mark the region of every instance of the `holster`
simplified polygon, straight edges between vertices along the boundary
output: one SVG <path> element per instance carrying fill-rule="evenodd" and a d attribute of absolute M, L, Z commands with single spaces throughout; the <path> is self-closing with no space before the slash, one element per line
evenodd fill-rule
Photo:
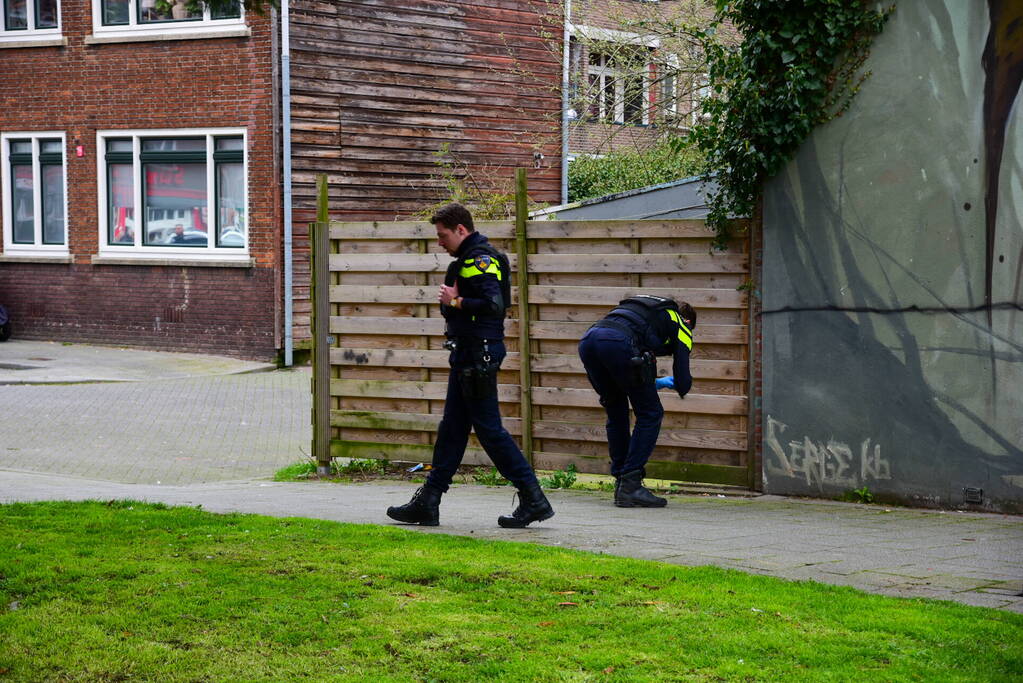
<path fill-rule="evenodd" d="M 656 379 L 656 359 L 653 353 L 647 351 L 643 351 L 633 356 L 630 361 L 632 380 L 635 386 L 642 386 L 646 384 L 652 384 Z"/>
<path fill-rule="evenodd" d="M 475 401 L 497 397 L 497 379 L 499 364 L 492 361 L 489 351 L 484 347 L 471 349 L 472 359 L 471 364 L 459 368 L 457 372 L 459 384 L 464 397 L 468 401 Z"/>

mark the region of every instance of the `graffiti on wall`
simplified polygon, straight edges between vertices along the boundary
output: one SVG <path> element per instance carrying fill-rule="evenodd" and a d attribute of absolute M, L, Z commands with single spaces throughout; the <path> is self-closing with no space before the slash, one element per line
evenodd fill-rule
<path fill-rule="evenodd" d="M 807 436 L 797 440 L 790 440 L 785 449 L 779 438 L 788 426 L 768 415 L 766 440 L 770 457 L 764 461 L 768 476 L 782 476 L 798 479 L 823 492 L 826 486 L 846 489 L 855 488 L 877 481 L 891 479 L 891 464 L 882 457 L 881 446 L 869 437 L 862 440 L 856 450 L 848 444 L 831 438 L 824 442 L 816 441 Z"/>
<path fill-rule="evenodd" d="M 765 489 L 771 492 L 806 494 L 865 485 L 888 496 L 957 505 L 965 488 L 983 489 L 984 504 L 992 509 L 1023 510 L 1023 259 L 1023 4 L 1015 0 L 963 3 L 956 0 L 901 2 L 871 54 L 873 73 L 845 116 L 815 130 L 791 163 L 765 186 L 763 292 Z"/>

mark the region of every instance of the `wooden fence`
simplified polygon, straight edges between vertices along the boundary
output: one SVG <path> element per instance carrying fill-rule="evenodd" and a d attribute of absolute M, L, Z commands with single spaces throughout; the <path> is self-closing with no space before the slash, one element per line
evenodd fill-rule
<path fill-rule="evenodd" d="M 666 412 L 659 440 L 647 469 L 651 477 L 753 487 L 754 477 L 748 437 L 749 339 L 748 296 L 740 287 L 749 280 L 748 241 L 739 240 L 723 253 L 710 250 L 711 233 L 701 221 L 525 221 L 523 174 L 516 222 L 479 223 L 476 228 L 510 256 L 513 306 L 506 327 L 508 355 L 499 374 L 499 399 L 506 429 L 518 439 L 528 459 L 539 469 L 561 469 L 573 462 L 580 472 L 609 472 L 604 414 L 576 353 L 583 332 L 622 299 L 641 292 L 690 302 L 699 313 L 691 365 L 695 385 L 684 400 L 671 391 L 659 392 Z M 384 458 L 391 460 L 429 462 L 446 391 L 448 353 L 442 349 L 444 325 L 435 297 L 450 258 L 437 247 L 434 227 L 426 222 L 360 223 L 325 222 L 325 181 L 321 181 L 321 220 L 313 225 L 314 453 L 322 469 L 335 457 Z M 466 454 L 466 464 L 490 463 L 473 436 Z M 671 357 L 659 360 L 659 374 L 671 374 Z"/>

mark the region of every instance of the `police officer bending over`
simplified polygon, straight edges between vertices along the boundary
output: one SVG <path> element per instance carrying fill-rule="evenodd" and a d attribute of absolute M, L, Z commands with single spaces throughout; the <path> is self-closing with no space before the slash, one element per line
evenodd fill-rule
<path fill-rule="evenodd" d="M 498 522 L 501 527 L 518 528 L 553 517 L 554 512 L 541 489 L 534 472 L 509 434 L 502 426 L 497 393 L 497 372 L 506 354 L 503 341 L 505 312 L 510 303 L 510 271 L 507 258 L 490 245 L 486 237 L 476 232 L 470 212 L 459 204 L 449 204 L 438 211 L 430 220 L 435 225 L 439 245 L 455 258 L 448 269 L 438 297 L 447 326 L 450 371 L 443 417 L 439 427 L 433 454 L 432 469 L 424 486 L 417 490 L 408 504 L 388 507 L 387 516 L 402 522 L 431 526 L 439 524 L 439 503 L 442 494 L 446 492 L 463 457 L 471 429 L 475 429 L 479 441 L 501 474 L 515 485 L 519 493 L 519 505 L 510 516 L 500 516 Z"/>
<path fill-rule="evenodd" d="M 657 440 L 663 416 L 663 409 L 656 392 L 658 388 L 674 388 L 683 398 L 692 386 L 689 362 L 697 313 L 688 303 L 677 304 L 673 299 L 644 295 L 639 295 L 622 301 L 603 319 L 592 326 L 584 335 L 579 345 L 579 352 L 590 382 L 598 394 L 607 414 L 606 428 L 611 462 L 611 473 L 616 479 L 614 503 L 620 507 L 661 507 L 666 505 L 666 499 L 656 496 L 643 486 L 645 467 Z M 674 377 L 656 379 L 655 357 L 673 354 Z M 636 414 L 635 427 L 630 436 L 629 402 Z"/>

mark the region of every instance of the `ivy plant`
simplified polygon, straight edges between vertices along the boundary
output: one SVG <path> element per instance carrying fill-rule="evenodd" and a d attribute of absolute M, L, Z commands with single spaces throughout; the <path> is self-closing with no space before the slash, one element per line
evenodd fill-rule
<path fill-rule="evenodd" d="M 710 197 L 708 222 L 718 235 L 714 246 L 723 249 L 728 244 L 731 217 L 753 215 L 763 182 L 782 168 L 814 128 L 844 113 L 870 72 L 861 70 L 874 39 L 895 7 L 880 8 L 871 0 L 716 0 L 715 21 L 699 35 L 707 60 L 712 93 L 703 103 L 702 119 L 687 136 L 675 142 L 680 150 L 692 143 L 704 153 L 704 177 L 714 173 L 719 189 Z M 715 36 L 721 30 L 736 30 L 742 39 L 732 47 Z"/>

